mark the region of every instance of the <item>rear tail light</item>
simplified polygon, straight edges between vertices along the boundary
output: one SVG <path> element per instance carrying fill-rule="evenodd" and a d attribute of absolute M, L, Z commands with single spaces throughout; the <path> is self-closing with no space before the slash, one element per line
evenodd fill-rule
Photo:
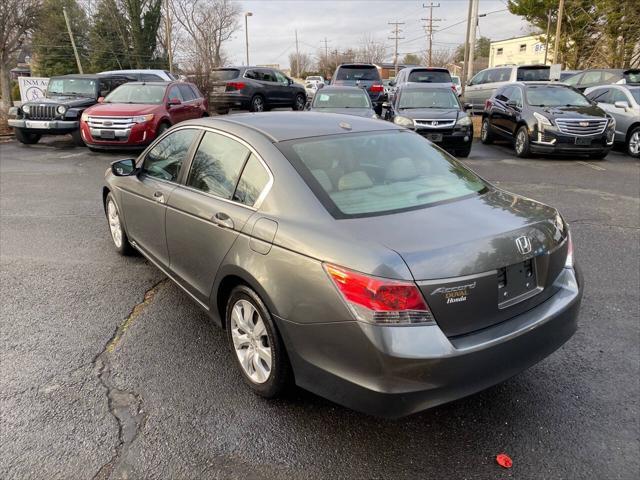
<path fill-rule="evenodd" d="M 568 241 L 567 250 L 567 254 L 565 262 L 565 267 L 569 267 L 573 268 L 574 264 L 574 249 L 571 235 L 570 231 L 567 230 L 567 243 Z"/>
<path fill-rule="evenodd" d="M 485 110 L 489 110 L 490 109 L 492 105 L 492 101 L 489 99 L 488 98 L 485 102 Z"/>
<path fill-rule="evenodd" d="M 388 325 L 434 324 L 434 319 L 420 291 L 415 283 L 374 277 L 329 264 L 324 264 L 325 270 L 345 300 L 349 308 L 357 320 L 373 324 Z"/>
<path fill-rule="evenodd" d="M 374 84 L 369 89 L 371 93 L 379 93 L 384 91 L 384 86 L 380 84 Z"/>
<path fill-rule="evenodd" d="M 453 92 L 456 93 L 457 93 L 457 89 L 455 85 L 452 85 L 451 87 Z"/>
<path fill-rule="evenodd" d="M 241 90 L 245 88 L 246 84 L 243 82 L 227 82 L 227 86 L 226 90 L 229 91 Z"/>

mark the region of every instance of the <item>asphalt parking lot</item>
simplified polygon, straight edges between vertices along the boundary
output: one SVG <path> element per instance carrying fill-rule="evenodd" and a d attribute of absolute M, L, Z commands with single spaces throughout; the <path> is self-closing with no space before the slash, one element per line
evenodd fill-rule
<path fill-rule="evenodd" d="M 127 155 L 92 153 L 53 136 L 32 147 L 11 142 L 0 144 L 0 294 L 2 299 L 0 369 L 0 479 L 153 478 L 372 478 L 391 479 L 414 478 L 581 478 L 633 479 L 640 475 L 639 453 L 640 343 L 640 162 L 613 151 L 605 161 L 550 159 L 517 160 L 509 147 L 476 144 L 465 164 L 499 186 L 558 207 L 572 226 L 577 260 L 583 269 L 586 285 L 577 334 L 563 348 L 533 368 L 504 383 L 476 395 L 393 422 L 361 415 L 298 389 L 284 399 L 268 401 L 256 397 L 241 382 L 222 331 L 215 328 L 188 297 L 141 257 L 121 258 L 114 252 L 103 213 L 100 192 L 103 173 L 111 161 Z M 513 469 L 503 470 L 494 460 L 503 451 L 514 459 Z"/>

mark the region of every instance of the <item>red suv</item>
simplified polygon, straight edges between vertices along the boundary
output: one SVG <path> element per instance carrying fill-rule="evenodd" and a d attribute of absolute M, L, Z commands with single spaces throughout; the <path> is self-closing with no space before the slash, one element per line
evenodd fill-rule
<path fill-rule="evenodd" d="M 117 88 L 97 104 L 85 110 L 81 118 L 81 132 L 83 140 L 91 150 L 114 148 L 143 148 L 169 127 L 184 120 L 208 116 L 208 103 L 196 86 L 186 82 L 129 82 Z"/>

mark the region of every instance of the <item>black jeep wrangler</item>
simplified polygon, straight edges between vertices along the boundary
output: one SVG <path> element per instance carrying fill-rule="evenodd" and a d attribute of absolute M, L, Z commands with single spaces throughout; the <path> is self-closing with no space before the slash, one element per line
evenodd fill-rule
<path fill-rule="evenodd" d="M 50 135 L 58 135 L 71 134 L 76 145 L 85 146 L 80 131 L 80 121 L 83 110 L 97 103 L 99 98 L 105 96 L 118 86 L 129 81 L 134 81 L 136 77 L 131 77 L 123 74 L 91 75 L 72 74 L 50 78 L 45 98 L 23 103 L 20 107 L 12 107 L 9 111 L 9 126 L 13 127 L 17 140 L 24 144 L 34 144 L 38 142 L 43 134 Z"/>

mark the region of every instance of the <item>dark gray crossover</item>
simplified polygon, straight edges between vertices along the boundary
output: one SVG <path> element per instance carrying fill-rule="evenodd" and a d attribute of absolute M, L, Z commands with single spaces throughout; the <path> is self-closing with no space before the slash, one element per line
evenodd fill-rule
<path fill-rule="evenodd" d="M 124 255 L 135 248 L 180 286 L 225 330 L 238 367 L 249 387 L 265 397 L 276 396 L 291 382 L 348 407 L 372 414 L 396 418 L 468 395 L 504 380 L 548 356 L 575 333 L 583 286 L 573 261 L 573 249 L 568 226 L 555 209 L 497 188 L 414 132 L 388 122 L 336 114 L 274 112 L 189 120 L 169 129 L 137 158 L 115 162 L 106 173 L 103 201 L 115 248 Z"/>

